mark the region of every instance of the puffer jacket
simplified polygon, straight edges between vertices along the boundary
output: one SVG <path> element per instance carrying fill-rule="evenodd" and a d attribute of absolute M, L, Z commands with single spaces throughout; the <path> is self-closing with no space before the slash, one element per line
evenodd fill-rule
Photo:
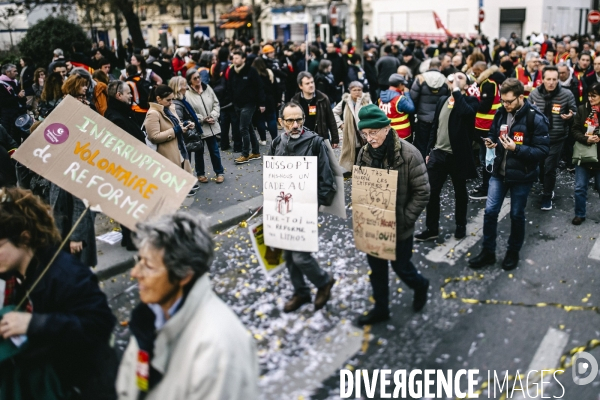
<path fill-rule="evenodd" d="M 272 142 L 269 154 L 275 156 L 317 156 L 318 160 L 318 205 L 328 206 L 332 204 L 334 198 L 337 190 L 334 174 L 330 166 L 330 162 L 327 147 L 319 135 L 303 127 L 303 133 L 297 140 L 290 137 L 285 133 L 276 137 Z M 316 154 L 318 147 L 318 154 Z"/>
<path fill-rule="evenodd" d="M 488 137 L 498 145 L 495 149 L 495 157 L 492 175 L 507 182 L 520 183 L 526 183 L 535 182 L 539 174 L 538 165 L 548 155 L 550 140 L 548 132 L 549 128 L 548 120 L 537 107 L 533 106 L 526 99 L 523 106 L 515 115 L 509 134 L 513 141 L 515 132 L 523 133 L 523 144 L 517 144 L 515 151 L 508 151 L 504 178 L 499 174 L 505 151 L 499 140 L 500 126 L 507 123 L 507 110 L 502 106 L 495 115 Z M 535 113 L 533 122 L 534 132 L 529 132 L 527 126 L 527 116 L 530 112 Z"/>
<path fill-rule="evenodd" d="M 574 123 L 572 129 L 572 133 L 574 140 L 585 145 L 590 146 L 587 141 L 588 136 L 586 136 L 587 130 L 587 119 L 592 112 L 590 105 L 586 101 L 586 104 L 580 106 L 576 115 L 574 118 Z M 590 163 L 581 164 L 581 166 L 591 169 L 595 169 L 596 170 L 600 169 L 600 162 L 594 162 Z M 599 159 L 600 161 L 600 146 L 596 146 L 598 150 Z"/>
<path fill-rule="evenodd" d="M 416 221 L 421 213 L 427 205 L 430 195 L 430 188 L 426 166 L 420 153 L 412 144 L 398 138 L 396 132 L 391 128 L 387 135 L 393 134 L 394 138 L 394 145 L 395 159 L 393 165 L 389 165 L 386 158 L 383 163 L 383 170 L 388 168 L 398 171 L 397 191 L 396 200 L 396 218 L 397 234 L 398 240 L 404 240 L 411 236 L 414 232 L 414 226 Z M 356 165 L 371 167 L 373 161 L 367 149 L 368 143 L 360 150 Z"/>
<path fill-rule="evenodd" d="M 559 84 L 557 87 L 558 92 L 555 97 L 551 99 L 552 105 L 550 127 L 549 133 L 550 137 L 550 143 L 555 143 L 564 140 L 568 137 L 570 124 L 571 120 L 564 120 L 561 118 L 561 114 L 569 114 L 570 111 L 577 112 L 575 99 L 570 90 L 563 88 Z M 539 86 L 532 91 L 529 96 L 528 101 L 538 107 L 541 112 L 545 114 L 546 101 L 544 98 L 545 90 L 543 86 Z M 549 115 L 545 115 L 548 119 Z"/>
<path fill-rule="evenodd" d="M 438 101 L 440 97 L 449 95 L 450 91 L 446 83 L 446 79 L 440 71 L 434 69 L 417 76 L 410 91 L 411 98 L 415 104 L 418 120 L 430 123 L 433 121 Z"/>

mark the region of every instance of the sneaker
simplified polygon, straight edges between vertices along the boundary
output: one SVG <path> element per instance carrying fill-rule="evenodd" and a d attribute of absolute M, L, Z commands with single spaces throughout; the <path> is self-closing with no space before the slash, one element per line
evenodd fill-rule
<path fill-rule="evenodd" d="M 249 161 L 249 157 L 246 157 L 242 155 L 234 160 L 235 164 L 241 164 L 248 163 Z"/>
<path fill-rule="evenodd" d="M 216 182 L 218 184 L 220 184 L 224 182 L 224 175 L 217 175 Z"/>
<path fill-rule="evenodd" d="M 483 189 L 482 187 L 478 187 L 469 194 L 469 198 L 474 200 L 478 200 L 487 199 L 487 190 Z"/>
<path fill-rule="evenodd" d="M 547 197 L 546 197 L 542 200 L 541 209 L 542 210 L 547 211 L 552 209 L 552 199 Z"/>
<path fill-rule="evenodd" d="M 414 236 L 415 240 L 421 242 L 431 240 L 438 238 L 439 232 L 437 231 L 431 231 L 427 228 L 426 230 Z"/>
<path fill-rule="evenodd" d="M 187 197 L 191 197 L 195 196 L 195 195 L 197 191 L 193 189 L 188 193 Z"/>
<path fill-rule="evenodd" d="M 263 158 L 261 156 L 261 154 L 255 153 L 257 154 L 253 153 L 252 153 L 248 156 L 248 159 L 249 161 L 259 159 Z"/>
<path fill-rule="evenodd" d="M 261 140 L 260 139 L 259 144 L 264 146 L 267 145 L 267 141 L 265 140 Z"/>
<path fill-rule="evenodd" d="M 461 239 L 465 237 L 466 235 L 466 226 L 462 225 L 456 225 L 454 236 L 457 239 Z"/>

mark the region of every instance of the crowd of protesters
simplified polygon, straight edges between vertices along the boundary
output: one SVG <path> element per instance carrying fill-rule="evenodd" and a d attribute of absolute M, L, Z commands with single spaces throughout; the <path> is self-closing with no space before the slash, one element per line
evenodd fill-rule
<path fill-rule="evenodd" d="M 393 270 L 414 290 L 414 311 L 424 308 L 430 283 L 411 264 L 413 241 L 433 240 L 440 235 L 440 191 L 450 175 L 455 199 L 455 238 L 465 238 L 469 199 L 486 200 L 482 252 L 468 260 L 474 270 L 496 262 L 497 219 L 504 199 L 510 190 L 511 231 L 502 269 L 516 269 L 525 235 L 525 206 L 534 182 L 542 182 L 540 210 L 552 210 L 558 168 L 575 173 L 575 226 L 585 222 L 588 180 L 600 178 L 597 144 L 600 140 L 600 43 L 587 36 L 554 38 L 535 33 L 522 40 L 515 35 L 490 42 L 486 37 L 456 38 L 427 43 L 407 38 L 366 40 L 360 52 L 351 41 L 335 36 L 330 43 L 283 43 L 278 41 L 206 40 L 193 47 L 135 48 L 130 44 L 117 52 L 101 41 L 88 50 L 76 42 L 71 49 L 55 49 L 51 60 L 20 59 L 19 66 L 10 63 L 0 66 L 0 188 L 21 187 L 0 190 L 0 256 L 0 273 L 12 273 L 10 300 L 24 294 L 63 239 L 65 252 L 57 261 L 63 265 L 45 278 L 53 290 L 65 291 L 65 301 L 55 307 L 40 293 L 38 301 L 50 310 L 45 314 L 14 312 L 2 317 L 0 332 L 5 338 L 27 334 L 32 344 L 44 348 L 46 338 L 60 337 L 74 349 L 55 364 L 62 385 L 79 387 L 83 398 L 100 398 L 96 382 L 76 366 L 111 361 L 82 350 L 92 345 L 108 345 L 108 333 L 115 322 L 92 274 L 70 271 L 96 264 L 94 216 L 79 199 L 13 161 L 10 156 L 29 135 L 68 96 L 73 97 L 188 172 L 197 174 L 197 182 L 189 195 L 194 195 L 202 186 L 225 181 L 221 152 L 237 152 L 236 165 L 261 160 L 262 154 L 319 157 L 319 205 L 330 205 L 336 190 L 327 147 L 341 148 L 339 162 L 349 178 L 354 164 L 399 171 L 397 260 L 392 263 Z M 121 398 L 256 398 L 255 348 L 241 324 L 209 288 L 207 272 L 213 259 L 213 243 L 201 220 L 182 213 L 139 225 L 135 235 L 124 226 L 122 246 L 139 253 L 132 276 L 140 282 L 141 305 L 135 309 L 130 325 L 133 336 L 122 363 L 116 387 Z M 295 292 L 283 309 L 291 313 L 312 300 L 304 275 L 317 287 L 315 309 L 323 308 L 336 281 L 309 253 L 285 251 L 285 258 Z M 359 318 L 358 325 L 388 320 L 388 261 L 369 256 L 375 308 Z M 171 356 L 186 364 L 186 374 L 174 374 L 166 367 Z M 230 370 L 229 375 L 193 374 L 210 364 Z M 426 229 L 414 235 L 415 221 L 426 208 Z M 481 180 L 480 186 L 468 194 L 466 180 Z M 198 336 L 188 327 L 211 327 Z M 60 271 L 72 278 L 63 281 L 54 275 Z M 68 239 L 74 221 L 82 221 Z M 210 158 L 211 170 L 207 172 L 205 154 Z M 235 342 L 237 354 L 227 344 Z M 73 335 L 68 326 L 79 327 Z M 215 349 L 202 352 L 207 344 Z M 220 321 L 218 330 L 212 320 Z"/>

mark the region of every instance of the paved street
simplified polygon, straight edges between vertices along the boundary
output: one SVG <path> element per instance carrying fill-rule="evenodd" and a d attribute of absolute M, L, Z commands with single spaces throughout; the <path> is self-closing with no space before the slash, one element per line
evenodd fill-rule
<path fill-rule="evenodd" d="M 596 246 L 600 220 L 598 194 L 590 190 L 587 221 L 578 228 L 570 224 L 573 214 L 573 175 L 561 171 L 557 184 L 555 209 L 549 212 L 539 211 L 539 196 L 533 194 L 527 208 L 528 227 L 519 268 L 509 274 L 500 269 L 510 225 L 508 215 L 499 223 L 498 264 L 475 273 L 466 267 L 466 259 L 480 251 L 480 219 L 485 201 L 472 201 L 469 206 L 468 236 L 457 244 L 453 237 L 453 198 L 448 197 L 449 187 L 444 188 L 442 211 L 442 234 L 437 243 L 416 244 L 413 261 L 431 282 L 430 300 L 423 312 L 416 314 L 411 309 L 412 292 L 393 275 L 390 283 L 392 319 L 387 323 L 361 329 L 352 325 L 356 318 L 371 306 L 366 257 L 354 249 L 350 217 L 345 221 L 333 216 L 320 216 L 321 246 L 317 256 L 321 264 L 334 273 L 337 280 L 332 299 L 324 310 L 314 313 L 311 304 L 292 314 L 283 314 L 283 302 L 293 293 L 286 270 L 271 280 L 266 279 L 253 254 L 247 230 L 238 227 L 217 237 L 217 256 L 211 272 L 215 290 L 236 312 L 254 336 L 259 350 L 262 388 L 265 399 L 339 399 L 339 368 L 382 369 L 479 369 L 479 379 L 487 378 L 487 370 L 495 371 L 500 378 L 507 369 L 512 376 L 518 369 L 524 376 L 529 369 L 547 369 L 559 367 L 559 355 L 600 337 L 599 304 L 596 277 L 600 262 L 600 246 Z M 118 319 L 125 325 L 130 311 L 137 300 L 133 281 L 126 274 L 102 283 Z M 570 369 L 559 378 L 568 399 L 598 399 L 600 391 L 600 380 L 586 386 L 574 385 Z M 116 333 L 119 346 L 125 346 L 128 334 L 125 326 L 119 326 Z M 556 384 L 545 386 L 545 396 L 561 396 L 562 387 Z M 248 186 L 231 189 L 243 192 L 255 184 L 243 182 Z M 587 350 L 600 359 L 600 348 Z M 346 181 L 347 204 L 349 204 L 350 181 Z M 424 214 L 417 225 L 417 231 L 423 227 Z M 466 278 L 447 283 L 447 278 Z M 258 164 L 244 168 L 259 168 Z"/>

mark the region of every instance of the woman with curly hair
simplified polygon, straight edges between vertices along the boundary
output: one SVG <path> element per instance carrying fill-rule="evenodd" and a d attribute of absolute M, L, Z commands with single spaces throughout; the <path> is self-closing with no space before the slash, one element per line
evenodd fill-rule
<path fill-rule="evenodd" d="M 62 85 L 63 98 L 67 96 L 67 95 L 71 95 L 84 104 L 89 106 L 90 104 L 86 97 L 87 93 L 90 83 L 88 79 L 78 74 L 72 74 Z"/>
<path fill-rule="evenodd" d="M 9 397 L 12 389 L 21 394 L 21 398 L 39 398 L 39 383 L 48 385 L 52 378 L 42 366 L 50 366 L 58 383 L 54 391 L 61 390 L 66 397 L 61 398 L 103 399 L 115 397 L 113 385 L 116 363 L 115 354 L 109 346 L 110 336 L 116 320 L 108 306 L 106 297 L 100 289 L 95 275 L 66 251 L 58 251 L 61 237 L 55 225 L 50 208 L 31 192 L 20 188 L 0 188 L 0 275 L 6 282 L 3 305 L 8 306 L 21 306 L 8 313 L 4 309 L 0 322 L 0 344 L 20 347 L 20 351 L 8 360 L 0 362 L 0 380 Z M 13 343 L 4 343 L 7 339 Z"/>

